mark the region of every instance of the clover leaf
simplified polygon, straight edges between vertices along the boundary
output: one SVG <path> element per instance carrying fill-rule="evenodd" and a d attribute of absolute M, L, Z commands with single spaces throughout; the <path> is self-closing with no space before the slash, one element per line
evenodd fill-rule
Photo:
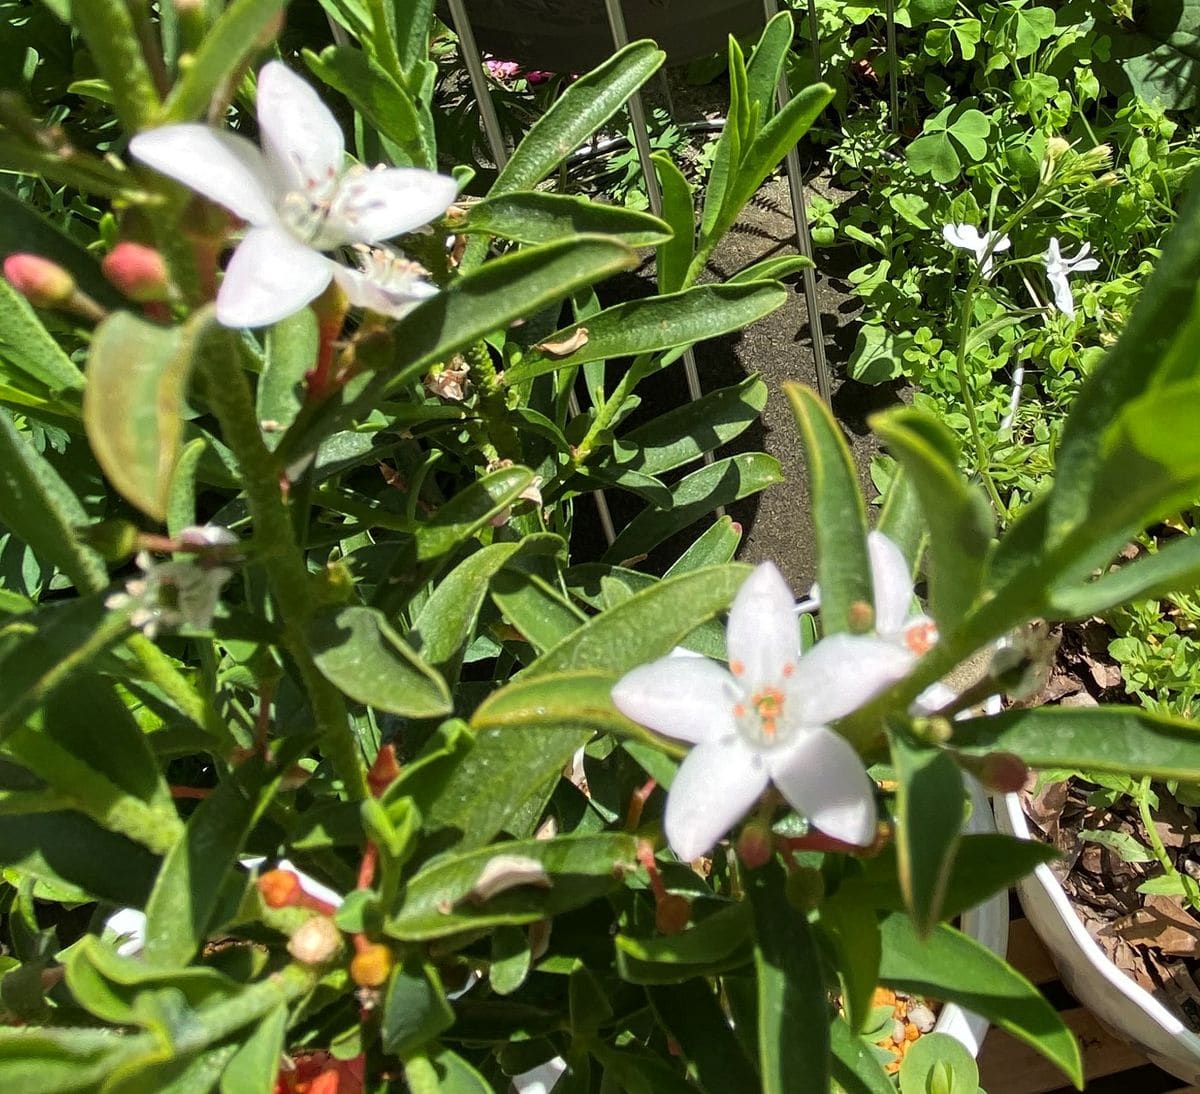
<path fill-rule="evenodd" d="M 917 175 L 930 175 L 936 182 L 947 183 L 958 178 L 964 167 L 960 153 L 972 162 L 978 162 L 985 158 L 991 125 L 986 115 L 974 108 L 959 105 L 947 107 L 926 121 L 922 135 L 913 141 L 906 153 L 910 166 Z"/>

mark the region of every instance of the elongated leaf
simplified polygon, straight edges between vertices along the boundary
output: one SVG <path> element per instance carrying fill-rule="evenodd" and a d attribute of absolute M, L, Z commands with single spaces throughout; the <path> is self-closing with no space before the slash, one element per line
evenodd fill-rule
<path fill-rule="evenodd" d="M 611 691 L 618 678 L 617 672 L 569 671 L 515 680 L 489 695 L 472 715 L 471 723 L 477 730 L 539 726 L 568 728 L 599 732 L 608 732 L 624 737 L 633 737 L 652 742 L 661 750 L 680 757 L 685 750 L 676 742 L 658 738 L 618 713 L 611 703 Z"/>
<path fill-rule="evenodd" d="M 188 963 L 203 943 L 217 907 L 223 883 L 231 874 L 250 829 L 268 806 L 282 777 L 282 769 L 270 776 L 259 759 L 248 760 L 221 781 L 209 797 L 202 801 L 187 822 L 185 834 L 167 855 L 145 908 L 147 916 L 145 951 L 147 960 L 164 965 L 182 965 Z"/>
<path fill-rule="evenodd" d="M 548 582 L 536 574 L 510 569 L 493 579 L 492 598 L 510 624 L 541 654 L 560 643 L 587 621 L 587 617 Z"/>
<path fill-rule="evenodd" d="M 1084 584 L 1062 582 L 1050 587 L 1047 597 L 1055 618 L 1084 619 L 1137 599 L 1159 597 L 1178 590 L 1195 588 L 1200 582 L 1200 536 L 1187 536 L 1170 540 L 1155 553 L 1137 559 Z"/>
<path fill-rule="evenodd" d="M 432 966 L 423 966 L 416 961 L 409 961 L 393 975 L 385 997 L 381 1034 L 384 1051 L 404 1058 L 419 1049 L 454 1023 L 454 1013 L 446 998 L 436 969 Z"/>
<path fill-rule="evenodd" d="M 620 561 L 646 553 L 673 534 L 719 507 L 759 492 L 783 480 L 778 461 L 762 453 L 749 453 L 719 460 L 688 475 L 672 487 L 673 506 L 669 511 L 647 510 L 631 521 L 610 546 L 604 557 L 610 561 Z"/>
<path fill-rule="evenodd" d="M 731 562 L 741 541 L 741 528 L 728 516 L 723 516 L 716 521 L 669 567 L 664 577 L 674 576 L 707 566 L 720 565 Z"/>
<path fill-rule="evenodd" d="M 422 561 L 438 558 L 452 551 L 483 526 L 495 515 L 515 502 L 521 493 L 533 481 L 533 474 L 527 467 L 511 466 L 488 473 L 439 509 L 433 518 L 419 526 L 416 532 L 417 556 Z"/>
<path fill-rule="evenodd" d="M 938 925 L 924 942 L 920 939 L 907 915 L 894 914 L 885 918 L 882 925 L 884 948 L 879 980 L 888 987 L 957 1003 L 984 1017 L 1048 1058 L 1081 1090 L 1084 1083 L 1078 1041 L 1051 1005 L 1026 978 L 979 943 L 947 925 Z"/>
<path fill-rule="evenodd" d="M 1188 782 L 1200 781 L 1200 730 L 1196 723 L 1126 706 L 1109 706 L 1089 709 L 1047 707 L 1029 710 L 1013 709 L 996 716 L 956 722 L 952 746 L 977 757 L 997 750 L 1014 752 L 1033 768 L 1067 768 L 1119 773 Z"/>
<path fill-rule="evenodd" d="M 905 558 L 919 562 L 922 553 L 925 535 L 925 527 L 920 506 L 920 500 L 910 474 L 901 467 L 891 481 L 878 521 L 877 528 L 897 545 Z"/>
<path fill-rule="evenodd" d="M 164 122 L 182 122 L 193 121 L 206 115 L 215 96 L 221 93 L 231 74 L 239 71 L 260 49 L 263 36 L 273 25 L 286 5 L 287 0 L 233 0 L 207 30 L 198 49 L 191 57 L 162 107 L 161 115 Z"/>
<path fill-rule="evenodd" d="M 74 529 L 89 522 L 86 513 L 78 499 L 50 464 L 16 428 L 9 414 L 0 409 L 0 521 L 32 549 L 38 558 L 60 569 L 81 592 L 94 592 L 107 583 L 107 572 L 99 555 L 81 543 Z"/>
<path fill-rule="evenodd" d="M 727 48 L 730 95 L 725 127 L 721 130 L 712 159 L 705 190 L 700 227 L 701 243 L 718 240 L 721 233 L 715 230 L 718 219 L 725 207 L 733 178 L 741 163 L 743 135 L 745 131 L 745 116 L 751 107 L 747 92 L 744 54 L 736 39 L 730 35 Z M 693 280 L 697 274 L 697 255 L 687 273 Z"/>
<path fill-rule="evenodd" d="M 552 841 L 528 840 L 497 844 L 465 853 L 447 854 L 422 869 L 408 882 L 401 905 L 390 914 L 385 926 L 387 934 L 405 941 L 429 940 L 470 929 L 506 924 L 524 924 L 551 917 L 603 896 L 620 886 L 622 871 L 634 868 L 636 840 L 632 835 L 618 833 L 583 836 L 564 836 Z M 519 884 L 490 896 L 475 890 L 489 864 L 503 863 L 510 856 L 539 863 L 552 884 Z"/>
<path fill-rule="evenodd" d="M 762 103 L 764 111 L 774 101 L 788 51 L 791 46 L 794 33 L 793 17 L 790 11 L 780 11 L 767 23 L 746 67 L 748 101 Z"/>
<path fill-rule="evenodd" d="M 832 1074 L 834 1079 L 847 1094 L 895 1094 L 895 1088 L 890 1078 L 863 1039 L 850 1029 L 842 1017 L 835 1017 L 830 1026 L 830 1035 L 832 1054 Z"/>
<path fill-rule="evenodd" d="M 264 366 L 256 391 L 256 412 L 260 422 L 271 423 L 270 429 L 264 427 L 264 442 L 271 450 L 277 446 L 284 430 L 291 426 L 303 404 L 304 397 L 303 384 L 305 375 L 316 363 L 318 348 L 318 325 L 315 313 L 309 308 L 304 308 L 272 326 L 267 333 Z"/>
<path fill-rule="evenodd" d="M 619 674 L 659 656 L 664 656 L 687 634 L 728 607 L 748 572 L 746 565 L 732 564 L 726 566 L 706 568 L 659 582 L 593 619 L 539 659 L 525 673 L 526 678 L 576 670 L 605 670 Z"/>
<path fill-rule="evenodd" d="M 19 1090 L 31 1094 L 66 1094 L 71 1091 L 96 1089 L 111 1072 L 116 1062 L 128 1053 L 127 1039 L 120 1031 L 94 1028 L 30 1028 L 8 1027 L 0 1031 L 0 1079 L 14 1091 Z"/>
<path fill-rule="evenodd" d="M 1085 383 L 1073 404 L 1056 457 L 1055 483 L 1048 504 L 1047 540 L 1055 543 L 1086 520 L 1096 491 L 1105 426 L 1115 418 L 1120 410 L 1158 380 L 1161 369 L 1172 369 L 1175 382 L 1194 376 L 1197 365 L 1190 336 L 1174 355 L 1170 351 L 1190 325 L 1180 319 L 1194 314 L 1197 307 L 1196 286 L 1200 279 L 1200 179 L 1193 179 L 1190 191 L 1159 258 L 1118 341 Z"/>
<path fill-rule="evenodd" d="M 749 905 L 735 902 L 713 913 L 680 934 L 645 938 L 622 934 L 616 935 L 617 967 L 622 978 L 630 982 L 648 985 L 678 983 L 745 965 L 750 957 L 753 921 Z"/>
<path fill-rule="evenodd" d="M 965 791 L 961 771 L 949 753 L 939 748 L 918 746 L 901 732 L 890 733 L 891 755 L 897 778 L 896 817 L 896 848 L 901 888 L 915 928 L 924 937 L 940 917 L 949 876 L 958 848 L 964 816 Z"/>
<path fill-rule="evenodd" d="M 956 465 L 954 441 L 944 427 L 916 411 L 901 409 L 873 417 L 872 428 L 888 445 L 912 479 L 930 531 L 930 609 L 941 630 L 951 633 L 976 597 L 981 584 L 985 557 L 992 538 L 993 516 L 983 496 L 963 482 Z"/>
<path fill-rule="evenodd" d="M 828 1092 L 830 1085 L 829 1009 L 823 980 L 821 959 L 814 935 L 805 915 L 792 907 L 786 896 L 784 870 L 774 861 L 747 875 L 745 883 L 754 916 L 756 941 L 754 955 L 758 994 L 758 1060 L 763 1094 L 790 1094 L 795 1091 Z"/>
<path fill-rule="evenodd" d="M 881 937 L 876 911 L 870 902 L 859 899 L 856 893 L 840 890 L 834 898 L 825 902 L 821 910 L 821 923 L 833 941 L 838 956 L 837 970 L 841 986 L 842 1007 L 849 1025 L 858 1032 L 863 1031 L 870 1013 L 877 984 L 881 954 Z"/>
<path fill-rule="evenodd" d="M 732 1032 L 728 1020 L 706 980 L 694 979 L 682 984 L 651 987 L 647 992 L 658 1022 L 680 1046 L 684 1057 L 695 1069 L 701 1086 L 712 1094 L 721 1091 L 752 1091 L 757 1087 L 758 1079 L 754 1066 L 743 1052 Z"/>
<path fill-rule="evenodd" d="M 133 133 L 151 120 L 159 105 L 159 100 L 128 6 L 120 0 L 71 0 L 72 22 L 85 38 L 95 65 L 112 90 L 114 105 L 126 132 Z"/>
<path fill-rule="evenodd" d="M 0 709 L 0 739 L 20 728 L 37 707 L 45 703 L 54 692 L 128 632 L 128 624 L 124 616 L 106 611 L 102 596 L 94 595 L 62 603 L 51 603 L 23 617 L 22 623 L 31 631 L 0 660 L 0 679 L 4 680 Z"/>
<path fill-rule="evenodd" d="M 740 329 L 776 310 L 786 300 L 787 290 L 777 282 L 754 282 L 739 286 L 717 285 L 697 286 L 678 293 L 621 303 L 552 334 L 545 342 L 552 344 L 571 341 L 580 327 L 587 328 L 587 340 L 575 351 L 562 357 L 535 351 L 506 373 L 509 383 L 521 382 L 538 375 L 590 361 L 637 355 L 687 345 Z"/>
<path fill-rule="evenodd" d="M 382 614 L 368 607 L 353 606 L 321 612 L 313 618 L 308 631 L 308 644 L 318 669 L 328 680 L 353 699 L 381 711 L 417 718 L 435 717 L 449 713 L 452 707 L 449 690 L 439 675 L 415 653 L 387 623 Z"/>
<path fill-rule="evenodd" d="M 624 103 L 662 64 L 665 54 L 649 41 L 638 41 L 629 44 L 596 69 L 572 83 L 547 112 L 531 127 L 495 181 L 489 196 L 531 189 L 557 167 L 568 155 L 611 117 Z"/>
<path fill-rule="evenodd" d="M 818 558 L 817 575 L 821 593 L 821 619 L 824 632 L 833 634 L 849 630 L 851 609 L 855 603 L 873 604 L 871 571 L 867 549 L 867 523 L 865 503 L 859 487 L 857 471 L 846 440 L 827 406 L 814 390 L 794 383 L 784 386 L 804 442 Z"/>
<path fill-rule="evenodd" d="M 810 258 L 799 255 L 786 255 L 765 259 L 751 264 L 740 270 L 726 281 L 727 284 L 738 284 L 758 280 L 782 280 L 815 265 Z"/>
<path fill-rule="evenodd" d="M 695 210 L 692 188 L 680 170 L 665 152 L 654 152 L 651 157 L 658 179 L 661 192 L 663 216 L 672 233 L 671 238 L 660 243 L 657 253 L 658 288 L 661 294 L 673 293 L 683 288 L 695 249 Z"/>
<path fill-rule="evenodd" d="M 36 313 L 25 298 L 16 292 L 6 280 L 0 279 L 0 356 L 24 373 L 43 384 L 53 393 L 82 390 L 84 386 L 84 375 L 60 347 L 41 322 Z"/>
<path fill-rule="evenodd" d="M 616 236 L 629 246 L 640 247 L 661 245 L 672 238 L 672 227 L 655 216 L 620 206 L 605 205 L 579 196 L 528 191 L 502 194 L 488 198 L 470 208 L 466 221 L 455 225 L 460 230 L 485 233 L 521 243 L 543 243 L 580 234 L 590 233 Z"/>
<path fill-rule="evenodd" d="M 364 52 L 351 46 L 328 46 L 318 55 L 309 50 L 303 52 L 305 63 L 318 78 L 346 96 L 367 122 L 401 149 L 408 159 L 408 166 L 434 167 L 432 151 L 424 145 L 423 132 L 414 102 L 407 91 L 393 80 L 382 66 Z"/>
<path fill-rule="evenodd" d="M 84 421 L 90 445 L 107 477 L 129 502 L 157 521 L 165 518 L 171 479 L 182 441 L 184 396 L 199 340 L 213 322 L 210 311 L 199 312 L 185 327 L 164 327 L 139 318 L 128 312 L 117 312 L 101 323 L 94 334 L 88 364 L 88 382 L 84 398 Z"/>
<path fill-rule="evenodd" d="M 738 436 L 757 420 L 767 400 L 768 388 L 758 375 L 751 375 L 736 385 L 719 389 L 664 414 L 624 435 L 614 445 L 614 455 L 621 467 L 636 470 L 648 475 L 657 475 L 701 458 L 705 451 L 714 451 Z"/>
<path fill-rule="evenodd" d="M 280 1005 L 259 1022 L 251 1034 L 239 1047 L 221 1074 L 220 1094 L 241 1094 L 246 1091 L 270 1089 L 279 1072 L 279 1061 L 285 1046 L 288 1013 L 286 1007 Z"/>

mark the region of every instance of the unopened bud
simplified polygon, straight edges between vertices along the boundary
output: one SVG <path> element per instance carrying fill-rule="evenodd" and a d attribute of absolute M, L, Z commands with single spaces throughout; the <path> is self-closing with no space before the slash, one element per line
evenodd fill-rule
<path fill-rule="evenodd" d="M 666 894 L 656 902 L 655 923 L 659 932 L 665 935 L 672 935 L 681 933 L 686 929 L 691 917 L 691 903 L 683 896 L 676 894 Z"/>
<path fill-rule="evenodd" d="M 342 936 L 332 919 L 323 915 L 315 915 L 303 923 L 291 936 L 287 948 L 294 958 L 304 964 L 313 965 L 325 964 L 332 960 L 341 949 Z"/>
<path fill-rule="evenodd" d="M 847 622 L 849 631 L 854 634 L 868 634 L 875 626 L 875 613 L 873 607 L 865 601 L 854 601 L 849 605 Z"/>
<path fill-rule="evenodd" d="M 396 757 L 395 747 L 391 744 L 386 744 L 381 747 L 367 775 L 368 785 L 374 797 L 380 797 L 402 772 Z"/>
<path fill-rule="evenodd" d="M 121 242 L 104 259 L 101 265 L 102 272 L 109 282 L 131 300 L 141 303 L 165 301 L 170 295 L 170 279 L 166 264 L 161 254 L 156 249 L 132 242 Z"/>
<path fill-rule="evenodd" d="M 767 825 L 757 820 L 744 825 L 736 844 L 736 850 L 739 860 L 749 869 L 758 869 L 767 863 L 773 855 L 774 847 L 772 833 Z"/>
<path fill-rule="evenodd" d="M 914 718 L 911 724 L 911 733 L 921 742 L 932 745 L 944 745 L 953 737 L 953 726 L 950 720 L 945 717 Z"/>
<path fill-rule="evenodd" d="M 789 875 L 786 882 L 785 892 L 789 903 L 799 911 L 806 913 L 820 906 L 824 898 L 826 890 L 824 876 L 819 870 L 809 867 L 799 867 Z"/>
<path fill-rule="evenodd" d="M 1106 143 L 1102 143 L 1095 146 L 1081 155 L 1081 163 L 1090 171 L 1106 169 L 1112 162 L 1112 147 Z"/>
<path fill-rule="evenodd" d="M 1028 780 L 1029 770 L 1024 761 L 1018 756 L 1010 752 L 998 751 L 984 755 L 976 773 L 979 780 L 987 789 L 1005 793 L 1014 793 L 1022 789 Z"/>
<path fill-rule="evenodd" d="M 302 894 L 302 890 L 299 878 L 294 872 L 280 869 L 273 869 L 260 876 L 257 883 L 262 899 L 268 907 L 276 909 L 294 906 L 298 903 Z"/>
<path fill-rule="evenodd" d="M 3 269 L 5 277 L 15 290 L 27 298 L 35 306 L 47 308 L 59 307 L 68 304 L 76 294 L 76 283 L 71 274 L 60 266 L 40 256 L 19 253 L 10 255 L 4 260 Z"/>
<path fill-rule="evenodd" d="M 392 969 L 394 960 L 390 948 L 383 944 L 375 943 L 363 947 L 353 958 L 350 965 L 350 975 L 355 984 L 361 987 L 377 988 L 385 984 Z"/>

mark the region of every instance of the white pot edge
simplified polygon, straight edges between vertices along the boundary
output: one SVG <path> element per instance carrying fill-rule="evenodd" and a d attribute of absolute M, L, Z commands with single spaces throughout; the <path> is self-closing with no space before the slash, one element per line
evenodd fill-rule
<path fill-rule="evenodd" d="M 1067 988 L 1104 1024 L 1140 1049 L 1154 1062 L 1189 1083 L 1200 1083 L 1200 1039 L 1154 997 L 1116 967 L 1090 935 L 1074 910 L 1067 895 L 1047 865 L 1041 865 L 1017 885 L 1026 916 L 1051 953 Z M 1017 793 L 997 796 L 996 820 L 1000 831 L 1025 839 L 1033 839 Z"/>
<path fill-rule="evenodd" d="M 1008 890 L 1003 890 L 962 915 L 960 929 L 1003 959 L 1006 955 L 1009 929 L 1009 913 Z M 978 1054 L 989 1028 L 988 1020 L 953 1003 L 942 1006 L 935 1030 L 955 1037 L 974 1057 Z M 984 790 L 975 779 L 965 776 L 973 808 L 964 831 L 970 835 L 996 832 L 991 806 Z"/>

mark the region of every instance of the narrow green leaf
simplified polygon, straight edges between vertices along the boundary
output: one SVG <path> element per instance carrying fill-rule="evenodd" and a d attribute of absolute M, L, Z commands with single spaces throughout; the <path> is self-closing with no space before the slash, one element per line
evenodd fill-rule
<path fill-rule="evenodd" d="M 415 718 L 430 718 L 448 714 L 452 708 L 450 693 L 444 681 L 388 624 L 381 613 L 363 605 L 329 609 L 315 615 L 308 626 L 307 641 L 315 663 L 322 675 L 352 699 L 378 710 Z"/>
<path fill-rule="evenodd" d="M 640 88 L 662 64 L 665 54 L 650 41 L 638 41 L 629 44 L 597 68 L 573 82 L 542 117 L 530 128 L 495 181 L 489 196 L 521 190 L 531 190 L 619 109 L 633 92 Z"/>
<path fill-rule="evenodd" d="M 652 154 L 651 158 L 655 168 L 661 192 L 663 217 L 672 232 L 671 238 L 660 243 L 657 252 L 657 269 L 659 294 L 669 294 L 682 289 L 693 257 L 695 245 L 695 208 L 692 188 L 680 170 L 666 153 L 660 151 Z"/>
<path fill-rule="evenodd" d="M 728 193 L 741 163 L 743 120 L 750 107 L 747 91 L 744 54 L 735 38 L 730 35 L 727 48 L 730 97 L 725 124 L 717 141 L 706 182 L 700 227 L 701 244 L 715 244 L 722 234 L 716 229 L 717 221 L 728 200 Z M 687 277 L 694 280 L 699 272 L 695 268 L 700 255 L 695 255 Z"/>
<path fill-rule="evenodd" d="M 60 569 L 81 592 L 94 592 L 107 584 L 107 571 L 99 555 L 81 543 L 75 529 L 89 522 L 88 517 L 79 500 L 50 464 L 16 428 L 9 413 L 0 409 L 0 521 L 32 550 L 38 558 Z"/>
<path fill-rule="evenodd" d="M 415 532 L 417 557 L 422 561 L 439 558 L 453 551 L 497 514 L 514 503 L 533 480 L 533 473 L 527 468 L 515 465 L 490 472 L 440 507 L 430 520 L 419 525 Z"/>
<path fill-rule="evenodd" d="M 27 300 L 13 289 L 7 280 L 0 279 L 0 355 L 7 362 L 45 386 L 52 393 L 83 390 L 85 383 L 83 373 L 61 348 L 44 326 Z"/>
<path fill-rule="evenodd" d="M 884 948 L 880 974 L 881 983 L 892 988 L 955 1003 L 987 1018 L 990 1022 L 1032 1047 L 1058 1067 L 1082 1091 L 1083 1075 L 1078 1041 L 1052 1006 L 1026 978 L 978 942 L 947 925 L 938 925 L 924 942 L 919 938 L 911 921 L 905 914 L 892 914 L 882 922 Z"/>
<path fill-rule="evenodd" d="M 727 1018 L 708 982 L 697 978 L 678 985 L 661 985 L 648 988 L 647 993 L 658 1022 L 679 1045 L 685 1060 L 694 1068 L 701 1087 L 713 1094 L 721 1092 L 752 1091 L 758 1087 L 758 1076 L 753 1065 L 743 1052 L 732 1032 Z"/>
<path fill-rule="evenodd" d="M 397 83 L 380 64 L 366 53 L 351 46 L 328 46 L 318 55 L 309 50 L 303 50 L 304 61 L 311 71 L 326 84 L 345 95 L 366 121 L 397 146 L 408 159 L 407 165 L 430 168 L 435 165 L 432 150 L 425 145 L 416 106 L 406 89 Z"/>
<path fill-rule="evenodd" d="M 847 1094 L 895 1094 L 895 1087 L 880 1063 L 864 1040 L 851 1030 L 841 1016 L 835 1016 L 830 1026 L 832 1077 Z"/>
<path fill-rule="evenodd" d="M 955 723 L 951 745 L 969 755 L 982 756 L 994 751 L 1015 752 L 1032 768 L 1069 768 L 1191 782 L 1200 781 L 1200 730 L 1194 722 L 1127 706 L 1106 706 L 1090 709 L 1047 707 L 1027 710 L 1015 708 L 987 718 L 975 718 Z"/>
<path fill-rule="evenodd" d="M 537 660 L 526 672 L 526 678 L 576 670 L 604 670 L 619 674 L 667 653 L 691 631 L 727 608 L 748 572 L 744 564 L 731 564 L 726 566 L 706 568 L 659 582 L 591 620 Z"/>
<path fill-rule="evenodd" d="M 908 911 L 919 934 L 926 935 L 939 920 L 950 873 L 958 848 L 964 816 L 965 792 L 961 771 L 950 754 L 942 748 L 917 745 L 901 731 L 889 733 L 892 761 L 896 771 L 896 845 L 900 884 Z"/>
<path fill-rule="evenodd" d="M 954 441 L 945 427 L 917 411 L 905 408 L 875 416 L 871 421 L 872 428 L 889 447 L 913 480 L 930 532 L 929 555 L 930 610 L 944 634 L 951 634 L 979 593 L 985 559 L 993 535 L 993 515 L 984 497 L 964 482 L 956 466 Z"/>
<path fill-rule="evenodd" d="M 746 66 L 746 84 L 747 98 L 750 103 L 762 103 L 764 112 L 774 102 L 788 52 L 795 32 L 791 11 L 779 11 L 767 24 Z"/>
<path fill-rule="evenodd" d="M 818 555 L 817 575 L 821 593 L 821 619 L 824 632 L 832 634 L 849 630 L 852 604 L 860 603 L 873 604 L 872 578 L 867 547 L 867 524 L 866 509 L 851 451 L 832 413 L 815 391 L 803 385 L 789 383 L 784 386 L 804 442 L 810 488 L 812 520 Z"/>
<path fill-rule="evenodd" d="M 183 965 L 189 963 L 204 942 L 219 901 L 223 884 L 237 867 L 237 857 L 253 825 L 269 805 L 283 775 L 283 768 L 269 774 L 259 758 L 244 762 L 221 781 L 209 797 L 203 800 L 188 820 L 185 834 L 167 855 L 145 908 L 147 916 L 145 954 L 148 961 L 164 965 Z"/>
<path fill-rule="evenodd" d="M 804 914 L 793 908 L 786 896 L 786 879 L 782 867 L 775 860 L 758 870 L 746 873 L 745 883 L 754 916 L 756 940 L 754 958 L 758 991 L 758 1060 L 763 1094 L 792 1094 L 797 1091 L 825 1094 L 830 1088 L 829 1007 L 822 974 L 822 961 L 814 934 Z"/>
<path fill-rule="evenodd" d="M 1170 540 L 1153 554 L 1143 556 L 1084 584 L 1062 582 L 1052 585 L 1047 592 L 1048 602 L 1056 619 L 1085 619 L 1137 599 L 1156 598 L 1183 589 L 1193 589 L 1200 584 L 1200 536 L 1186 536 Z"/>
<path fill-rule="evenodd" d="M 926 531 L 920 505 L 920 500 L 911 475 L 902 468 L 898 468 L 892 480 L 880 513 L 877 528 L 897 545 L 906 559 L 919 561 L 923 548 Z"/>
<path fill-rule="evenodd" d="M 182 450 L 173 472 L 169 490 L 165 523 L 170 536 L 178 536 L 183 529 L 198 522 L 196 499 L 196 482 L 200 463 L 209 445 L 204 437 L 197 437 L 186 444 Z"/>
<path fill-rule="evenodd" d="M 162 107 L 161 118 L 163 122 L 190 122 L 206 116 L 214 98 L 221 92 L 233 73 L 239 72 L 262 47 L 263 35 L 273 26 L 289 0 L 233 0 L 208 28 L 197 51 L 191 56 Z"/>
<path fill-rule="evenodd" d="M 658 475 L 699 459 L 708 451 L 715 451 L 740 435 L 757 420 L 767 401 L 768 387 L 756 373 L 737 384 L 710 392 L 660 416 L 620 437 L 614 444 L 613 456 L 620 466 L 649 475 Z"/>
<path fill-rule="evenodd" d="M 646 510 L 629 523 L 606 552 L 604 558 L 609 561 L 620 561 L 647 553 L 664 540 L 718 508 L 759 492 L 782 481 L 780 466 L 774 458 L 761 453 L 748 453 L 719 460 L 688 475 L 672 487 L 673 506 L 669 511 Z"/>
<path fill-rule="evenodd" d="M 0 1078 L 10 1089 L 28 1094 L 66 1094 L 73 1091 L 97 1089 L 113 1069 L 115 1062 L 128 1052 L 127 1038 L 118 1030 L 64 1027 L 13 1027 L 0 1029 Z"/>
<path fill-rule="evenodd" d="M 285 1048 L 288 1014 L 286 1006 L 278 1006 L 260 1021 L 227 1064 L 220 1078 L 220 1094 L 243 1094 L 250 1091 L 265 1091 L 272 1088 L 279 1074 L 280 1060 Z"/>
<path fill-rule="evenodd" d="M 822 905 L 820 925 L 825 928 L 833 942 L 838 956 L 837 970 L 841 986 L 842 1005 L 848 1024 L 859 1033 L 863 1031 L 870 1012 L 877 983 L 881 953 L 881 939 L 877 915 L 871 903 L 861 899 L 851 891 L 845 895 L 840 892 Z"/>
<path fill-rule="evenodd" d="M 523 191 L 490 197 L 470 207 L 466 220 L 456 225 L 457 230 L 484 233 L 525 244 L 544 243 L 581 234 L 615 235 L 630 247 L 660 246 L 672 238 L 672 228 L 657 217 L 621 206 L 605 205 L 580 196 L 532 191 Z"/>
<path fill-rule="evenodd" d="M 556 727 L 602 733 L 606 732 L 651 742 L 661 750 L 680 757 L 685 751 L 677 742 L 660 739 L 618 713 L 611 703 L 611 691 L 618 678 L 617 672 L 569 671 L 518 679 L 491 693 L 472 715 L 471 724 L 477 730 L 508 728 Z"/>
<path fill-rule="evenodd" d="M 130 9 L 122 0 L 71 0 L 72 22 L 85 39 L 95 65 L 112 90 L 116 111 L 126 132 L 133 133 L 149 123 L 158 109 L 159 99 L 135 29 Z"/>
<path fill-rule="evenodd" d="M 741 541 L 741 528 L 727 515 L 719 518 L 669 567 L 664 576 L 668 577 L 675 576 L 708 566 L 722 565 L 731 562 Z"/>
<path fill-rule="evenodd" d="M 282 438 L 282 432 L 291 426 L 304 403 L 304 375 L 315 366 L 318 350 L 318 321 L 312 308 L 304 308 L 272 326 L 267 332 L 263 370 L 257 386 L 256 411 L 260 423 L 270 423 L 263 433 L 264 443 L 273 450 Z"/>
<path fill-rule="evenodd" d="M 518 925 L 552 917 L 602 897 L 620 887 L 623 873 L 636 867 L 636 840 L 632 834 L 607 833 L 598 835 L 564 836 L 552 841 L 534 839 L 496 844 L 468 852 L 445 854 L 416 873 L 407 884 L 401 905 L 388 918 L 384 929 L 390 936 L 406 941 L 422 941 L 470 930 L 505 924 Z M 490 863 L 503 874 L 504 864 L 510 857 L 537 862 L 552 884 L 517 884 L 489 896 L 491 889 L 484 872 Z M 476 888 L 482 878 L 487 886 L 482 893 Z"/>
<path fill-rule="evenodd" d="M 636 356 L 687 345 L 738 330 L 774 312 L 787 299 L 787 289 L 777 282 L 753 282 L 743 285 L 702 285 L 671 294 L 617 304 L 553 334 L 542 343 L 552 345 L 573 341 L 579 328 L 586 328 L 586 340 L 573 352 L 561 355 L 535 349 L 505 374 L 508 383 L 519 383 L 545 373 L 591 361 Z"/>
<path fill-rule="evenodd" d="M 538 652 L 542 653 L 560 643 L 587 621 L 587 617 L 548 582 L 537 574 L 510 569 L 494 577 L 492 585 L 492 598 L 505 617 Z"/>
<path fill-rule="evenodd" d="M 615 937 L 618 973 L 628 982 L 649 985 L 680 983 L 694 978 L 714 975 L 726 969 L 745 966 L 750 956 L 753 921 L 749 906 L 740 902 L 727 905 L 676 935 L 655 935 L 643 938 L 621 933 Z"/>
<path fill-rule="evenodd" d="M 748 265 L 726 280 L 726 284 L 738 284 L 760 280 L 782 280 L 815 265 L 811 259 L 798 255 L 787 255 L 765 259 Z"/>
<path fill-rule="evenodd" d="M 156 520 L 164 520 L 172 476 L 182 443 L 184 396 L 199 342 L 213 322 L 211 311 L 206 310 L 193 317 L 184 327 L 166 327 L 141 319 L 129 312 L 116 312 L 96 327 L 88 360 L 88 382 L 84 397 L 84 422 L 92 450 L 109 480 L 129 502 Z"/>
<path fill-rule="evenodd" d="M 393 974 L 384 1000 L 381 1038 L 384 1051 L 405 1058 L 435 1038 L 454 1023 L 454 1013 L 446 998 L 436 968 L 411 960 Z"/>

